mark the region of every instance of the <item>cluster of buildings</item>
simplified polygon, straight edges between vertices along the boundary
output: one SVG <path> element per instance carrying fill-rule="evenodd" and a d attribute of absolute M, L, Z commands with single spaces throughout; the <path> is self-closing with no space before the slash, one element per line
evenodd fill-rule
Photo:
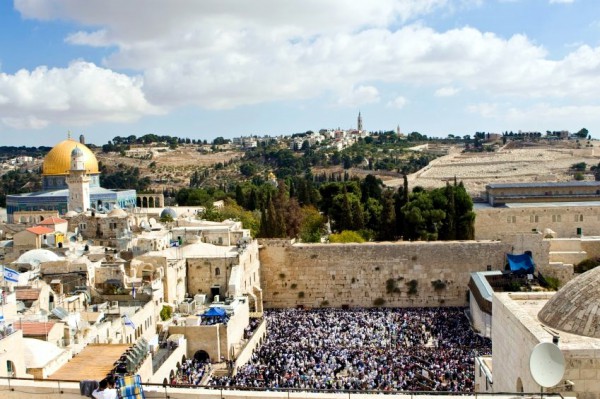
<path fill-rule="evenodd" d="M 0 376 L 39 379 L 99 380 L 112 372 L 141 374 L 143 380 L 161 383 L 169 377 L 183 357 L 200 357 L 217 361 L 238 359 L 248 343 L 243 336 L 252 314 L 262 314 L 262 292 L 260 287 L 258 245 L 239 221 L 210 222 L 197 219 L 197 209 L 163 207 L 159 196 L 138 194 L 133 190 L 108 190 L 100 187 L 97 161 L 93 153 L 81 142 L 69 139 L 56 145 L 46 156 L 43 166 L 43 192 L 9 196 L 7 209 L 8 223 L 3 224 L 0 251 L 5 276 L 1 297 L 0 340 Z M 213 307 L 223 310 L 223 322 L 216 322 L 207 314 Z M 95 358 L 93 367 L 83 365 L 89 358 Z M 137 347 L 135 356 L 129 352 Z"/>
<path fill-rule="evenodd" d="M 263 296 L 273 303 L 277 295 L 301 305 L 308 302 L 325 304 L 325 297 L 317 299 L 313 285 L 334 293 L 347 288 L 350 300 L 364 296 L 355 287 L 385 291 L 386 272 L 424 277 L 420 302 L 452 296 L 452 302 L 467 305 L 474 328 L 493 339 L 493 355 L 475 358 L 476 389 L 482 393 L 513 392 L 539 392 L 540 387 L 529 372 L 529 354 L 539 342 L 555 342 L 566 359 L 565 374 L 558 385 L 548 390 L 587 399 L 600 399 L 600 313 L 599 298 L 600 267 L 577 277 L 573 268 L 579 261 L 600 256 L 600 182 L 489 184 L 484 202 L 476 206 L 476 241 L 449 243 L 375 243 L 334 246 L 336 256 L 327 256 L 327 244 L 303 244 L 291 247 L 279 239 L 259 244 L 238 221 L 208 222 L 198 218 L 197 208 L 165 208 L 161 196 L 126 190 L 108 190 L 100 187 L 96 156 L 81 142 L 70 139 L 57 144 L 44 159 L 42 192 L 7 197 L 8 223 L 2 226 L 0 247 L 5 279 L 2 287 L 0 329 L 0 377 L 63 380 L 99 380 L 109 373 L 139 373 L 143 381 L 161 384 L 170 381 L 179 364 L 190 358 L 226 366 L 212 370 L 215 374 L 232 372 L 251 358 L 252 352 L 266 336 L 266 322 L 250 323 L 263 314 Z M 518 277 L 500 266 L 504 254 L 522 254 L 536 269 Z M 514 282 L 532 288 L 540 275 L 559 279 L 561 288 L 556 292 L 519 289 L 508 293 Z M 469 261 L 473 268 L 468 286 L 451 275 L 457 256 Z M 429 286 L 435 270 L 449 270 L 442 289 Z M 360 278 L 336 271 L 342 260 L 351 265 Z M 253 336 L 246 333 L 250 324 L 259 325 Z M 290 266 L 297 267 L 295 281 L 291 280 Z M 360 118 L 359 129 L 349 136 L 364 134 Z M 440 249 L 453 256 L 435 257 Z M 377 254 L 358 264 L 366 253 Z M 289 263 L 276 270 L 278 259 Z M 276 288 L 278 292 L 263 292 L 263 287 Z M 402 292 L 402 297 L 414 301 L 410 294 Z M 476 256 L 468 252 L 477 246 Z"/>

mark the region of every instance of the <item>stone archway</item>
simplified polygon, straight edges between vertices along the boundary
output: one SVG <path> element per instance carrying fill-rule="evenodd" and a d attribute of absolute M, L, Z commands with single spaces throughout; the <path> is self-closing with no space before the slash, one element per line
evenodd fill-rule
<path fill-rule="evenodd" d="M 208 353 L 206 351 L 202 350 L 199 350 L 195 352 L 194 357 L 195 360 L 201 362 L 210 362 L 210 357 Z"/>

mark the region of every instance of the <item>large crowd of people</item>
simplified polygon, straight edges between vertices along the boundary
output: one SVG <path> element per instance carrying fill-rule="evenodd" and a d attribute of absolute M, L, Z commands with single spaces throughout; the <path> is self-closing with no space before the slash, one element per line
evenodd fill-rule
<path fill-rule="evenodd" d="M 474 355 L 491 353 L 491 341 L 474 334 L 461 308 L 397 308 L 393 309 L 326 309 L 310 310 L 290 309 L 269 311 L 264 314 L 267 320 L 267 336 L 265 342 L 252 356 L 251 360 L 239 369 L 234 377 L 211 378 L 209 384 L 215 386 L 228 386 L 274 388 L 294 388 L 310 390 L 325 389 L 343 390 L 424 391 L 428 390 L 465 392 L 472 391 L 474 386 Z"/>
<path fill-rule="evenodd" d="M 210 363 L 197 360 L 198 359 L 186 359 L 177 369 L 176 373 L 171 379 L 170 383 L 172 386 L 179 385 L 200 385 L 205 374 L 211 371 L 212 368 Z"/>

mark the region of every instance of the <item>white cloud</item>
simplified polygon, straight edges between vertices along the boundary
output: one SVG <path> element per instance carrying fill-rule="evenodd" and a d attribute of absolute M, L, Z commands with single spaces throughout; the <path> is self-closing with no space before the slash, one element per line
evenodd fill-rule
<path fill-rule="evenodd" d="M 387 103 L 387 106 L 390 107 L 394 108 L 401 109 L 408 103 L 408 101 L 405 97 L 401 96 L 397 96 L 397 97 Z"/>
<path fill-rule="evenodd" d="M 461 90 L 451 86 L 447 86 L 439 89 L 435 91 L 434 96 L 439 97 L 450 97 L 455 95 L 459 93 L 460 91 Z"/>
<path fill-rule="evenodd" d="M 83 27 L 66 38 L 73 45 L 110 46 L 116 49 L 105 60 L 104 67 L 137 71 L 141 77 L 131 78 L 132 88 L 145 103 L 134 115 L 144 114 L 149 102 L 166 108 L 191 104 L 212 109 L 220 109 L 280 100 L 294 100 L 330 96 L 330 101 L 349 106 L 379 101 L 385 86 L 392 84 L 437 87 L 436 96 L 454 95 L 463 87 L 492 98 L 517 96 L 523 98 L 595 99 L 600 85 L 600 47 L 579 46 L 562 59 L 552 59 L 544 48 L 521 34 L 506 38 L 468 27 L 439 32 L 412 21 L 431 12 L 478 5 L 478 0 L 376 0 L 359 2 L 307 0 L 265 0 L 249 2 L 245 0 L 182 0 L 175 2 L 154 2 L 149 7 L 146 0 L 104 0 L 100 1 L 50 0 L 15 0 L 15 6 L 25 18 L 70 20 Z M 117 76 L 126 76 L 105 70 Z"/>
<path fill-rule="evenodd" d="M 481 103 L 468 106 L 467 110 L 482 117 L 487 118 L 500 120 L 504 122 L 521 126 L 531 125 L 533 129 L 540 126 L 540 121 L 547 126 L 564 126 L 565 121 L 578 121 L 582 126 L 597 122 L 597 115 L 600 114 L 600 105 L 554 105 L 546 103 L 538 103 L 528 106 L 518 106 L 508 103 Z"/>
<path fill-rule="evenodd" d="M 498 109 L 499 105 L 492 103 L 480 103 L 478 104 L 474 104 L 467 106 L 467 111 L 481 116 L 487 118 L 493 118 L 498 117 Z"/>
<path fill-rule="evenodd" d="M 32 71 L 21 70 L 13 74 L 0 73 L 0 110 L 3 124 L 16 128 L 24 129 L 28 128 L 37 129 L 43 128 L 54 122 L 79 125 L 105 121 L 122 122 L 132 121 L 145 114 L 156 113 L 160 110 L 149 104 L 144 97 L 141 80 L 98 67 L 94 64 L 79 61 L 71 63 L 67 68 L 53 68 L 39 67 Z"/>
<path fill-rule="evenodd" d="M 549 3 L 552 4 L 565 4 L 574 3 L 575 0 L 549 0 Z"/>
<path fill-rule="evenodd" d="M 366 104 L 379 102 L 380 98 L 379 96 L 379 92 L 376 87 L 370 86 L 359 86 L 354 88 L 338 98 L 337 104 L 341 106 L 350 107 L 355 107 Z"/>

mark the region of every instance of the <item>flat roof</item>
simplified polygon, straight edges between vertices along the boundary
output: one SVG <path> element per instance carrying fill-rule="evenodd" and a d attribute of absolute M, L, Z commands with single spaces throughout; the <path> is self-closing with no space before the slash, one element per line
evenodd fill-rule
<path fill-rule="evenodd" d="M 486 276 L 495 275 L 502 275 L 502 272 L 498 270 L 493 270 L 495 271 L 475 272 L 471 273 L 471 277 L 480 293 L 484 299 L 491 302 L 493 295 L 494 291 L 487 280 Z"/>
<path fill-rule="evenodd" d="M 54 373 L 48 377 L 49 379 L 68 380 L 80 381 L 83 380 L 94 380 L 101 381 L 114 368 L 114 364 L 120 357 L 131 345 L 121 344 L 90 344 L 83 349 L 79 354 L 75 356 L 67 363 Z"/>
<path fill-rule="evenodd" d="M 535 182 L 513 183 L 491 183 L 485 186 L 488 188 L 495 189 L 510 188 L 527 188 L 546 187 L 544 188 L 553 187 L 600 187 L 600 181 L 567 181 L 565 182 Z"/>
<path fill-rule="evenodd" d="M 575 201 L 565 202 L 555 201 L 553 202 L 512 202 L 504 204 L 501 206 L 493 206 L 488 203 L 480 203 L 478 202 L 473 204 L 474 209 L 489 209 L 516 208 L 550 208 L 579 207 L 596 207 L 600 206 L 600 201 Z"/>
<path fill-rule="evenodd" d="M 555 292 L 513 292 L 509 293 L 495 293 L 495 295 L 511 312 L 523 325 L 527 329 L 540 341 L 550 341 L 552 338 L 552 332 L 560 334 L 560 346 L 563 351 L 577 351 L 582 358 L 592 357 L 596 357 L 600 356 L 600 348 L 598 348 L 598 339 L 557 330 L 552 327 L 546 325 L 539 320 L 538 313 Z"/>

